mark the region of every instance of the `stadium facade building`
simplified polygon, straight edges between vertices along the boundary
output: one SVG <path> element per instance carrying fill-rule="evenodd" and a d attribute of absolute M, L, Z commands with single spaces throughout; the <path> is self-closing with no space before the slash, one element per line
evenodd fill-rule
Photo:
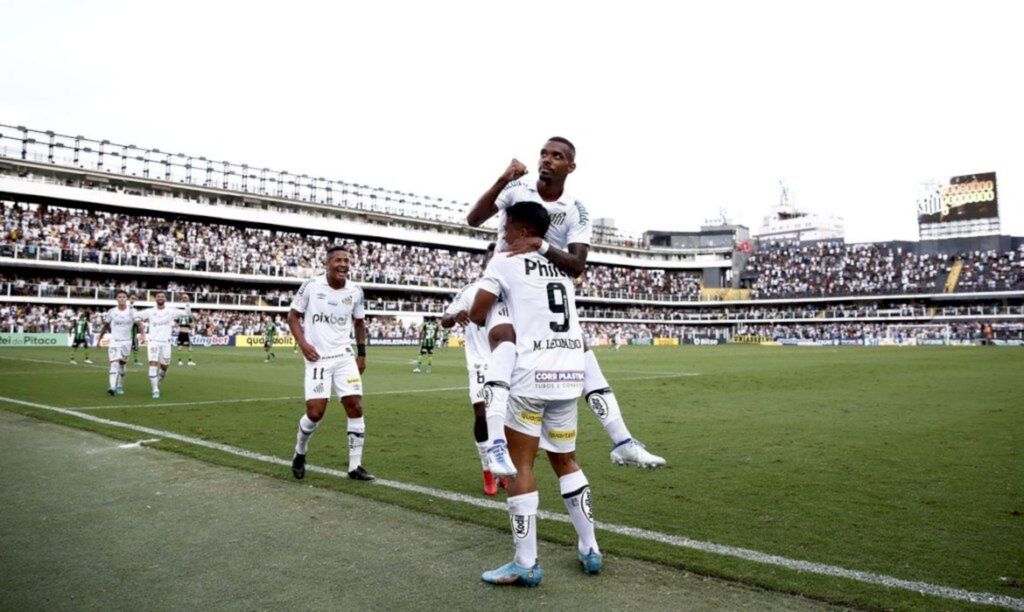
<path fill-rule="evenodd" d="M 113 215 L 130 223 L 212 228 L 253 241 L 300 242 L 312 250 L 330 242 L 373 243 L 368 252 L 416 253 L 433 262 L 458 261 L 461 266 L 426 275 L 400 271 L 391 276 L 376 274 L 372 264 L 356 266 L 351 277 L 365 289 L 370 319 L 409 321 L 439 315 L 460 286 L 474 279 L 479 268 L 463 265 L 495 238 L 494 226 L 473 229 L 464 223 L 469 204 L 323 178 L 12 126 L 0 125 L 0 200 L 6 217 L 27 209 L 40 219 L 45 211 L 60 210 L 69 215 Z M 746 257 L 759 255 L 743 226 L 706 226 L 699 232 L 647 232 L 642 240 L 624 239 L 605 223 L 595 239 L 577 303 L 592 340 L 599 343 L 614 328 L 628 328 L 627 337 L 655 344 L 718 343 L 737 336 L 779 339 L 828 326 L 864 340 L 866 328 L 875 338 L 892 330 L 927 329 L 929 334 L 964 336 L 963 330 L 995 325 L 1010 339 L 1021 339 L 1023 282 L 999 290 L 959 291 L 953 269 L 940 272 L 941 281 L 909 290 L 820 294 L 753 296 Z M 45 228 L 43 237 L 9 226 L 0 245 L 0 306 L 13 311 L 37 306 L 66 310 L 112 306 L 111 281 L 135 285 L 146 304 L 157 287 L 204 285 L 204 291 L 190 290 L 197 312 L 282 316 L 288 310 L 291 294 L 302 280 L 317 273 L 316 258 L 297 261 L 272 256 L 256 261 L 242 253 L 207 257 L 167 242 L 161 255 L 134 252 L 119 246 L 101 250 L 82 237 L 61 236 L 61 227 Z M 1010 239 L 1004 244 L 1011 267 L 1021 264 L 1014 251 L 1021 242 Z M 13 329 L 18 315 L 7 312 Z M 907 242 L 900 251 L 916 250 Z"/>

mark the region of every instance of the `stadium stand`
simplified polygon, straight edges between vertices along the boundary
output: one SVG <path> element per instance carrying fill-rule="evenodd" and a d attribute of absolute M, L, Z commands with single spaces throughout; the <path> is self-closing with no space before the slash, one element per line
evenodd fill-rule
<path fill-rule="evenodd" d="M 210 335 L 257 333 L 268 315 L 281 323 L 298 283 L 314 274 L 327 244 L 344 244 L 356 259 L 351 278 L 365 287 L 371 339 L 415 342 L 422 316 L 440 313 L 460 286 L 472 281 L 479 272 L 479 255 L 495 232 L 464 225 L 467 204 L 196 157 L 0 125 L 0 332 L 63 331 L 80 308 L 94 313 L 111 305 L 116 288 L 129 289 L 147 303 L 155 289 L 189 293 L 202 331 Z M 592 343 L 603 344 L 614 330 L 636 343 L 719 343 L 735 335 L 799 342 L 875 343 L 880 339 L 916 338 L 924 342 L 971 342 L 987 324 L 998 341 L 1024 342 L 1024 240 L 1011 239 L 1000 249 L 958 247 L 939 252 L 916 243 L 850 244 L 838 241 L 687 248 L 652 247 L 643 239 L 601 232 L 579 286 L 580 314 Z M 731 287 L 704 282 L 714 278 L 727 278 Z"/>

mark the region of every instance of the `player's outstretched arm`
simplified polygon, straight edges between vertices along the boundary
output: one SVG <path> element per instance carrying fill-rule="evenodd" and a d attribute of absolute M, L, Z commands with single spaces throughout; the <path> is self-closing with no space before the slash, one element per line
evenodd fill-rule
<path fill-rule="evenodd" d="M 469 317 L 472 322 L 482 327 L 486 324 L 487 316 L 497 299 L 497 295 L 493 294 L 486 290 L 479 290 L 477 293 L 469 313 Z"/>
<path fill-rule="evenodd" d="M 562 271 L 574 278 L 578 277 L 584 273 L 589 250 L 589 245 L 581 243 L 573 243 L 568 245 L 568 250 L 564 251 L 549 245 L 546 251 L 541 254 Z M 540 237 L 524 236 L 513 241 L 503 252 L 512 255 L 539 251 L 543 241 Z"/>
<path fill-rule="evenodd" d="M 492 187 L 485 192 L 478 200 L 467 216 L 467 224 L 477 228 L 498 212 L 496 201 L 502 190 L 511 182 L 527 174 L 528 170 L 523 163 L 514 158 Z"/>
<path fill-rule="evenodd" d="M 446 313 L 441 317 L 441 326 L 445 328 L 451 328 L 457 323 L 464 325 L 466 325 L 471 322 L 468 311 L 462 310 L 454 314 Z"/>

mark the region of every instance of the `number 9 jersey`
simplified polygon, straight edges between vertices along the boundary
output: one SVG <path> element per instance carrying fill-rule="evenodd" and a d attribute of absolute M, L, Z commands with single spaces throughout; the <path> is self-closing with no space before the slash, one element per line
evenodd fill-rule
<path fill-rule="evenodd" d="M 502 298 L 507 305 L 517 337 L 517 352 L 516 365 L 512 375 L 510 395 L 518 397 L 544 399 L 573 399 L 582 394 L 584 375 L 584 342 L 576 311 L 574 281 L 540 254 L 534 252 L 511 256 L 499 253 L 492 258 L 478 283 L 479 289 Z"/>

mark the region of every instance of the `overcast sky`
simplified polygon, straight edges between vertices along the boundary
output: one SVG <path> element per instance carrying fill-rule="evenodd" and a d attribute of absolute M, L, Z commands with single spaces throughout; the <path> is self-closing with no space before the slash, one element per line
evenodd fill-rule
<path fill-rule="evenodd" d="M 620 228 L 637 234 L 646 229 L 694 230 L 724 207 L 733 220 L 755 229 L 779 196 L 778 181 L 786 181 L 796 206 L 845 218 L 848 241 L 917 239 L 916 202 L 923 182 L 978 172 L 997 171 L 1003 234 L 1024 235 L 1024 34 L 1024 3 L 1011 1 L 703 2 L 468 1 L 284 2 L 0 1 L 0 122 L 452 199 L 473 202 L 516 156 L 535 172 L 537 152 L 548 136 L 559 134 L 576 142 L 578 169 L 567 184 L 596 217 L 612 217 Z"/>

